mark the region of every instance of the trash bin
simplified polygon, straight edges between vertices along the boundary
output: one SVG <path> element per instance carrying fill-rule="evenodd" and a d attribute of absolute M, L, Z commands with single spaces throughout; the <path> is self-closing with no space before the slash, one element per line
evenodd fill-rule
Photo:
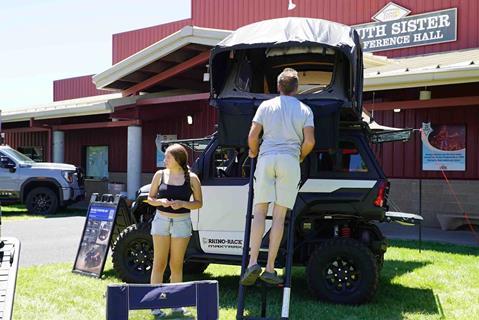
<path fill-rule="evenodd" d="M 123 195 L 126 194 L 126 186 L 124 183 L 118 182 L 109 182 L 108 185 L 108 193 L 114 195 L 119 194 Z"/>

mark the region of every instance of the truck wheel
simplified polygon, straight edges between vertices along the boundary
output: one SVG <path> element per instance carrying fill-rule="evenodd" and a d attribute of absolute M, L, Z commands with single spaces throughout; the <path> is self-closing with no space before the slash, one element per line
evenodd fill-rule
<path fill-rule="evenodd" d="M 29 213 L 34 214 L 49 215 L 53 214 L 57 211 L 59 203 L 57 194 L 49 188 L 45 187 L 38 187 L 31 190 L 27 195 L 25 203 Z"/>
<path fill-rule="evenodd" d="M 115 270 L 121 280 L 127 283 L 149 283 L 153 264 L 153 243 L 149 228 L 144 224 L 136 224 L 130 226 L 121 232 L 113 247 L 112 258 L 114 270 Z"/>
<path fill-rule="evenodd" d="M 307 268 L 308 285 L 312 294 L 319 299 L 335 303 L 348 304 L 361 304 L 370 301 L 376 291 L 378 283 L 378 270 L 375 257 L 369 249 L 358 241 L 348 238 L 340 238 L 326 241 L 313 251 L 308 263 Z"/>

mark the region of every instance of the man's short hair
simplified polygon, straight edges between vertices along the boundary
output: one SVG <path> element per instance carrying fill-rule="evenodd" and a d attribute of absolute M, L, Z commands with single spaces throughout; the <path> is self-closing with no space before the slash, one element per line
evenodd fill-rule
<path fill-rule="evenodd" d="M 296 91 L 298 87 L 298 84 L 299 80 L 297 71 L 291 68 L 285 68 L 278 76 L 277 80 L 278 86 L 278 88 L 283 94 L 288 95 Z"/>

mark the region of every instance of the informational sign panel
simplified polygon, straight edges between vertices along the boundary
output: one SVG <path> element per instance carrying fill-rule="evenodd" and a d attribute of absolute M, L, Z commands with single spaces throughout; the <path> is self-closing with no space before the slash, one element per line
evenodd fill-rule
<path fill-rule="evenodd" d="M 433 125 L 430 123 L 422 123 L 422 170 L 427 171 L 465 171 L 466 167 L 466 129 L 465 125 Z"/>
<path fill-rule="evenodd" d="M 358 33 L 363 43 L 363 52 L 371 52 L 426 45 L 445 42 L 456 41 L 457 37 L 457 8 L 449 9 L 408 16 L 393 20 L 381 21 L 352 26 Z"/>
<path fill-rule="evenodd" d="M 74 266 L 73 271 L 91 276 L 100 277 L 103 270 L 116 218 L 119 202 L 107 201 L 103 202 L 99 201 L 91 201 L 87 214 L 84 228 Z"/>
<path fill-rule="evenodd" d="M 156 146 L 157 150 L 156 155 L 156 164 L 157 168 L 164 168 L 164 159 L 165 155 L 164 152 L 161 147 L 162 142 L 174 140 L 177 140 L 177 135 L 164 135 L 158 134 L 155 141 Z"/>

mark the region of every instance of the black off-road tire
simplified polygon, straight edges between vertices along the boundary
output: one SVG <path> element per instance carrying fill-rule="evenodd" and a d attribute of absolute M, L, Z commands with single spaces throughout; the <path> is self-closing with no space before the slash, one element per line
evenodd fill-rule
<path fill-rule="evenodd" d="M 121 280 L 127 283 L 150 283 L 151 273 L 153 262 L 153 242 L 150 233 L 150 224 L 144 223 L 132 225 L 121 232 L 113 247 L 112 259 L 114 269 Z M 183 265 L 183 274 L 188 275 L 201 274 L 208 267 L 208 263 L 188 262 Z M 168 265 L 164 273 L 164 281 L 169 282 L 170 271 Z"/>
<path fill-rule="evenodd" d="M 150 234 L 150 230 L 145 224 L 136 224 L 128 227 L 121 232 L 113 247 L 112 257 L 113 267 L 120 279 L 127 283 L 150 283 L 151 272 L 153 263 L 153 245 L 152 238 Z"/>
<path fill-rule="evenodd" d="M 384 265 L 384 253 L 380 253 L 382 254 L 377 254 L 376 257 L 376 261 L 378 270 L 378 274 L 381 271 Z"/>
<path fill-rule="evenodd" d="M 335 303 L 356 305 L 365 303 L 370 301 L 376 292 L 378 284 L 378 271 L 376 258 L 368 248 L 358 241 L 350 238 L 340 238 L 328 240 L 315 249 L 310 257 L 307 267 L 307 273 L 308 285 L 311 292 L 317 299 Z"/>
<path fill-rule="evenodd" d="M 28 192 L 26 197 L 25 204 L 30 214 L 51 215 L 57 212 L 59 206 L 59 202 L 58 195 L 51 189 L 47 187 L 36 187 Z"/>

